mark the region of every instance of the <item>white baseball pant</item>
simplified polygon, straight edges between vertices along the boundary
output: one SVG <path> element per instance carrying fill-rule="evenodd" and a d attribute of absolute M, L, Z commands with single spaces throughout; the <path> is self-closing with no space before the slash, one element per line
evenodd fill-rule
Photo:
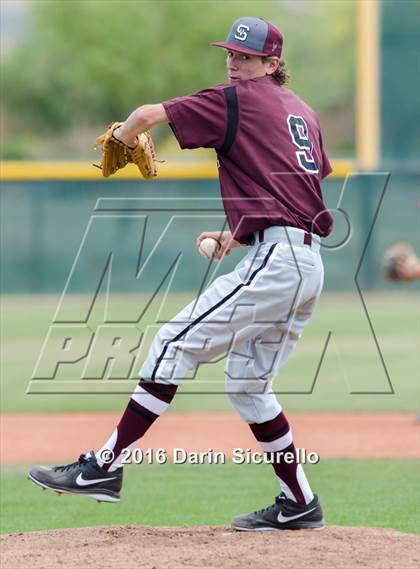
<path fill-rule="evenodd" d="M 272 389 L 272 381 L 277 372 L 287 361 L 312 313 L 323 286 L 323 266 L 320 254 L 320 237 L 310 233 L 311 246 L 304 244 L 305 231 L 296 228 L 274 226 L 256 234 L 256 244 L 247 248 L 248 252 L 232 272 L 219 277 L 197 298 L 158 331 L 139 374 L 142 380 L 180 385 L 191 371 L 196 371 L 199 365 L 210 361 L 227 353 L 227 361 L 225 369 L 226 389 L 229 399 L 243 420 L 249 423 L 261 423 L 274 419 L 282 409 Z"/>

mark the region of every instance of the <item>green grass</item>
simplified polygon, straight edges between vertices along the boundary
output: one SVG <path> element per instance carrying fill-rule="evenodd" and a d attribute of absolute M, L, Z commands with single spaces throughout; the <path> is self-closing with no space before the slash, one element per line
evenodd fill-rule
<path fill-rule="evenodd" d="M 419 361 L 417 356 L 418 334 L 418 306 L 415 296 L 407 294 L 365 295 L 366 304 L 395 393 L 389 394 L 390 388 L 380 357 L 360 300 L 355 294 L 325 294 L 321 299 L 314 315 L 297 346 L 295 353 L 275 379 L 274 386 L 284 407 L 289 411 L 417 411 L 419 407 L 418 384 Z M 126 382 L 111 382 L 104 380 L 89 382 L 78 380 L 84 363 L 61 367 L 57 379 L 48 382 L 47 388 L 59 392 L 53 395 L 25 394 L 35 365 L 58 302 L 58 296 L 4 296 L 2 322 L 3 329 L 2 411 L 49 411 L 118 410 L 124 407 L 129 394 L 135 386 L 138 366 L 134 369 L 132 381 Z M 187 380 L 171 407 L 172 411 L 213 410 L 231 409 L 224 392 L 224 361 L 201 366 L 195 380 Z M 171 318 L 191 299 L 187 295 L 171 295 L 160 318 Z M 118 297 L 116 313 L 121 316 L 132 313 L 142 303 L 142 299 L 127 295 Z M 326 339 L 330 330 L 332 334 L 313 392 L 309 393 Z M 86 297 L 71 297 L 66 306 L 68 313 L 75 313 Z M 101 307 L 99 303 L 89 323 L 93 328 L 101 319 Z M 144 319 L 144 326 L 155 323 L 153 304 Z M 96 394 L 63 394 L 63 390 L 82 390 L 86 388 Z M 33 388 L 41 385 L 40 381 L 31 383 Z M 71 383 L 64 384 L 61 379 L 67 379 Z M 362 391 L 361 395 L 351 394 L 355 391 Z M 124 394 L 111 393 L 116 390 Z"/>
<path fill-rule="evenodd" d="M 2 468 L 1 532 L 31 531 L 52 528 L 80 527 L 96 525 L 137 524 L 160 526 L 229 524 L 233 515 L 269 505 L 278 488 L 269 465 L 234 465 L 227 457 L 225 465 L 175 465 L 169 462 L 164 465 L 132 465 L 126 468 L 122 501 L 118 504 L 99 504 L 87 498 L 64 495 L 60 497 L 49 491 L 43 491 L 26 480 L 26 468 L 19 466 Z M 307 465 L 305 468 L 313 488 L 320 496 L 328 524 L 393 528 L 405 532 L 419 532 L 419 504 L 418 465 L 416 460 L 372 460 L 326 459 L 315 465 Z"/>

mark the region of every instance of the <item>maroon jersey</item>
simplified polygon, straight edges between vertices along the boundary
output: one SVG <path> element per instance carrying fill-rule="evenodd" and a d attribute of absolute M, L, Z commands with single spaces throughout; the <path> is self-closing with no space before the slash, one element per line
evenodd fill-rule
<path fill-rule="evenodd" d="M 297 227 L 324 237 L 331 232 L 333 221 L 323 202 L 320 181 L 330 173 L 332 169 L 323 148 L 319 121 L 314 111 L 290 90 L 278 84 L 270 75 L 259 78 L 224 84 L 189 95 L 173 99 L 163 103 L 172 129 L 182 149 L 192 149 L 200 147 L 213 148 L 217 151 L 221 194 L 229 226 L 235 238 L 242 243 L 249 243 L 254 232 L 276 224 Z"/>

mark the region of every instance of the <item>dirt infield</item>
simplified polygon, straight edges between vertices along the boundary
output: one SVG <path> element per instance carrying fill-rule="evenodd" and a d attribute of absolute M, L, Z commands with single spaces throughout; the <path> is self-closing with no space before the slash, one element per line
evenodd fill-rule
<path fill-rule="evenodd" d="M 131 526 L 115 526 L 46 531 L 6 535 L 1 538 L 2 560 L 6 569 L 49 569 L 63 567 L 87 567 L 91 569 L 102 569 L 107 565 L 119 569 L 191 569 L 195 568 L 246 569 L 264 568 L 301 569 L 347 569 L 360 568 L 379 569 L 414 568 L 419 566 L 419 540 L 417 536 L 386 529 L 351 527 L 330 527 L 320 532 L 311 530 L 249 533 L 237 533 L 226 527 L 205 527 L 183 528 Z"/>
<path fill-rule="evenodd" d="M 420 445 L 420 423 L 416 422 L 413 414 L 366 413 L 354 414 L 291 414 L 287 415 L 293 430 L 296 446 L 317 452 L 321 458 L 336 457 L 369 458 L 414 458 L 418 456 Z M 26 463 L 35 461 L 56 462 L 74 461 L 81 452 L 99 448 L 111 433 L 120 417 L 120 413 L 14 414 L 1 414 L 1 427 L 0 464 Z M 169 413 L 163 416 L 144 437 L 141 444 L 142 448 L 165 448 L 169 451 L 175 447 L 181 447 L 189 451 L 205 451 L 211 448 L 229 455 L 235 447 L 260 450 L 249 428 L 232 412 L 192 413 L 183 414 Z"/>

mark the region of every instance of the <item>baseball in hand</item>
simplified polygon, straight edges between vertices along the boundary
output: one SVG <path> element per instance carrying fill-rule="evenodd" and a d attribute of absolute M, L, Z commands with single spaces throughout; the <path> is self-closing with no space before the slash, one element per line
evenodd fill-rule
<path fill-rule="evenodd" d="M 208 237 L 203 239 L 200 243 L 198 248 L 200 255 L 206 259 L 212 259 L 217 253 L 220 247 L 219 242 L 212 238 Z"/>

